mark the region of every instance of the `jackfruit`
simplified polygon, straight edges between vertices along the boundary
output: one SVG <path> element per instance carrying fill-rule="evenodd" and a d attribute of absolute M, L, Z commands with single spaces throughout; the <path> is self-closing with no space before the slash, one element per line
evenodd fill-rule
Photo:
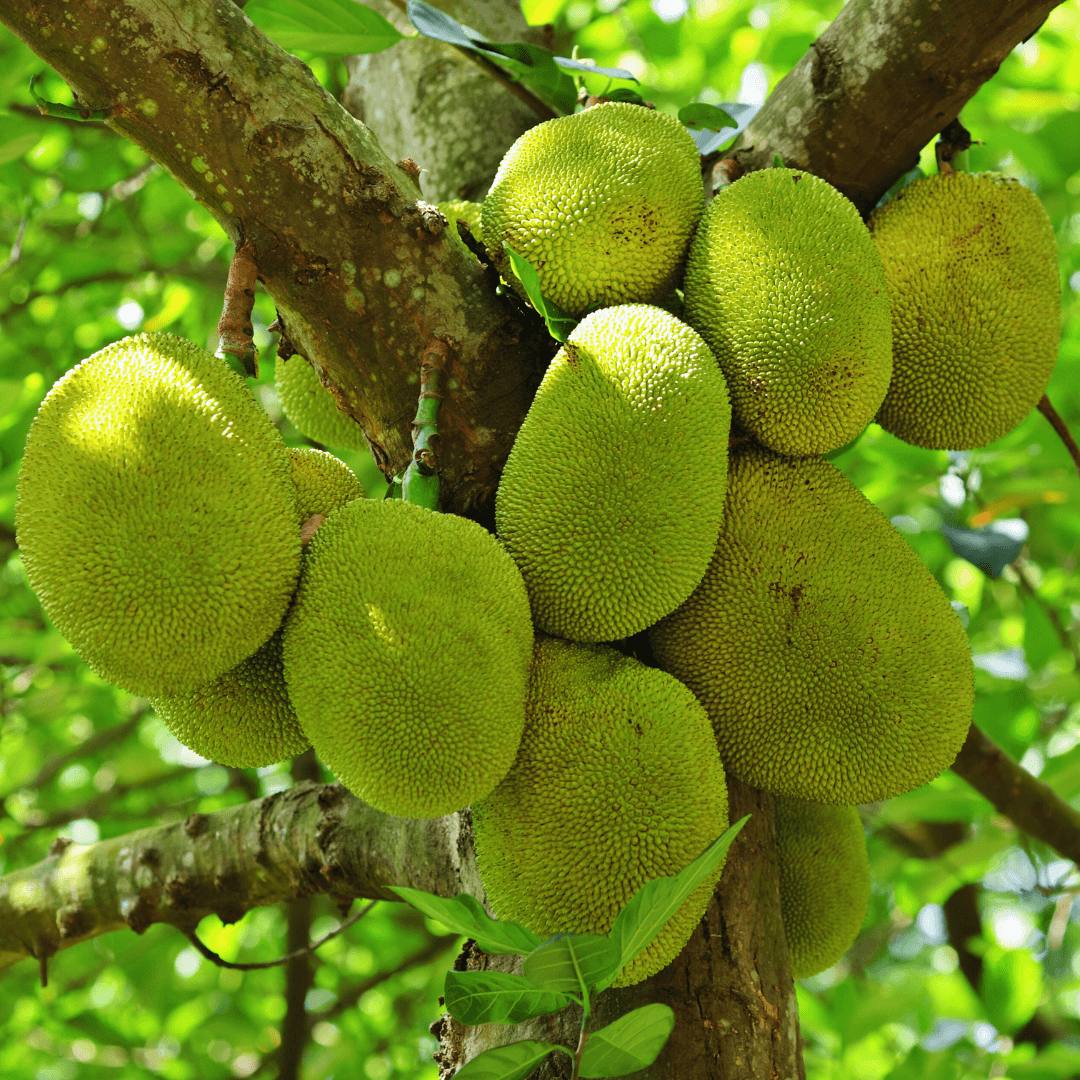
<path fill-rule="evenodd" d="M 611 102 L 542 123 L 525 132 L 504 156 L 482 209 L 483 240 L 504 279 L 516 282 L 503 247 L 504 241 L 536 269 L 544 296 L 574 316 L 596 305 L 658 301 L 678 284 L 690 239 L 702 211 L 703 193 L 700 158 L 692 137 L 675 117 L 629 103 Z"/>
<path fill-rule="evenodd" d="M 890 798 L 927 782 L 951 764 L 969 729 L 973 704 L 973 666 L 964 629 L 937 582 L 897 531 L 835 467 L 820 459 L 782 459 L 749 443 L 733 451 L 724 521 L 716 551 L 701 584 L 684 605 L 649 631 L 657 662 L 695 692 L 712 719 L 725 767 L 740 779 L 776 794 L 825 803 L 851 805 Z"/>
<path fill-rule="evenodd" d="M 283 618 L 299 572 L 300 544 L 288 454 L 275 427 L 228 364 L 192 343 L 168 334 L 141 334 L 110 345 L 73 368 L 52 387 L 31 428 L 18 484 L 17 530 L 28 578 L 52 621 L 85 661 L 105 678 L 134 693 L 153 696 L 187 693 L 225 673 L 270 639 Z"/>
<path fill-rule="evenodd" d="M 444 214 L 456 237 L 460 235 L 457 225 L 458 220 L 464 220 L 468 226 L 470 231 L 477 240 L 481 239 L 480 220 L 481 222 L 482 203 L 463 200 L 452 200 L 436 204 L 438 209 Z"/>
<path fill-rule="evenodd" d="M 290 759 L 311 745 L 301 729 L 287 691 L 283 666 L 283 636 L 280 627 L 263 647 L 222 676 L 188 694 L 151 698 L 149 702 L 179 742 L 210 760 L 234 767 L 260 767 Z M 362 486 L 345 464 L 326 452 L 308 448 L 289 448 L 291 471 L 296 497 L 298 526 L 316 514 L 326 515 L 353 499 L 363 497 Z"/>
<path fill-rule="evenodd" d="M 335 398 L 321 383 L 317 374 L 301 355 L 295 355 L 287 360 L 277 359 L 275 365 L 275 385 L 284 414 L 297 430 L 306 437 L 323 445 L 346 450 L 366 450 L 367 446 L 360 427 L 346 413 L 339 409 Z"/>
<path fill-rule="evenodd" d="M 858 812 L 852 807 L 839 807 L 775 797 L 775 819 L 779 861 L 781 914 L 794 978 L 808 978 L 834 965 L 841 959 L 858 936 L 869 906 L 870 880 L 864 832 Z"/>
<path fill-rule="evenodd" d="M 1060 303 L 1057 254 L 1053 226 L 1036 195 L 1013 178 L 995 174 L 938 174 L 914 182 L 870 217 L 872 237 L 884 263 L 892 299 L 894 378 L 876 419 L 883 427 L 903 440 L 920 447 L 957 450 L 987 445 L 1015 428 L 1044 394 L 1056 361 L 1060 328 Z"/>
<path fill-rule="evenodd" d="M 712 554 L 723 513 L 730 411 L 724 380 L 710 350 L 696 333 L 664 310 L 644 305 L 624 305 L 591 313 L 572 331 L 568 342 L 551 363 L 514 443 L 496 496 L 496 530 L 524 576 L 537 626 L 550 634 L 581 641 L 612 641 L 642 630 L 683 602 L 700 580 Z"/>
<path fill-rule="evenodd" d="M 706 714 L 690 692 L 671 677 L 602 645 L 577 645 L 541 636 L 536 643 L 528 694 L 526 729 L 514 767 L 491 795 L 473 805 L 477 859 L 486 893 L 497 916 L 518 921 L 543 937 L 560 933 L 607 933 L 621 908 L 651 879 L 677 874 L 727 829 L 728 817 L 726 781 Z M 621 973 L 614 985 L 633 985 L 667 965 L 682 949 L 704 912 L 722 868 L 718 868 L 710 879 L 695 889 L 655 941 Z"/>
<path fill-rule="evenodd" d="M 380 811 L 410 817 L 435 817 L 455 811 L 490 792 L 513 764 L 524 723 L 524 698 L 532 640 L 527 597 L 518 571 L 494 538 L 475 522 L 399 501 L 354 501 L 331 514 L 308 545 L 301 581 L 284 631 L 285 680 L 302 726 L 319 756 L 348 789 Z"/>
<path fill-rule="evenodd" d="M 890 306 L 883 265 L 854 205 L 827 182 L 801 170 L 775 168 L 750 173 L 719 192 L 708 207 L 693 241 L 687 266 L 683 318 L 701 334 L 713 350 L 728 381 L 734 423 L 764 445 L 783 455 L 807 455 L 831 452 L 857 436 L 874 417 L 888 388 L 892 368 Z"/>
<path fill-rule="evenodd" d="M 309 448 L 289 448 L 291 473 L 296 493 L 298 522 L 302 524 L 315 514 L 328 515 L 331 511 L 355 499 L 365 497 L 362 485 L 346 464 L 327 452 Z"/>

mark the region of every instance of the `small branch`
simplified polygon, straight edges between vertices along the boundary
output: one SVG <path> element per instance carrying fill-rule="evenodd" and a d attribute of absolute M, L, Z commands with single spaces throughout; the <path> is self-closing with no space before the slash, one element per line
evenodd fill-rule
<path fill-rule="evenodd" d="M 1080 471 L 1080 448 L 1064 421 L 1051 404 L 1045 393 L 1038 403 L 1037 408 L 1049 422 L 1065 446 L 1079 473 Z"/>
<path fill-rule="evenodd" d="M 988 800 L 1000 812 L 1011 819 L 1018 828 L 1051 847 L 1067 859 L 1080 863 L 1080 815 L 1047 786 L 1028 773 L 1010 758 L 973 724 L 970 728 L 965 742 L 952 766 L 953 770 Z"/>
<path fill-rule="evenodd" d="M 29 218 L 23 217 L 20 221 L 8 257 L 0 267 L 0 275 L 2 275 L 15 266 L 21 257 L 22 251 L 22 246 Z"/>
<path fill-rule="evenodd" d="M 251 318 L 254 302 L 254 292 L 258 274 L 258 268 L 254 257 L 255 245 L 249 240 L 238 247 L 231 261 L 224 293 L 222 313 L 217 325 L 219 344 L 216 355 L 220 357 L 234 356 L 245 373 L 252 377 L 258 377 L 258 354 L 253 342 L 253 328 Z"/>
<path fill-rule="evenodd" d="M 282 966 L 313 953 L 328 941 L 342 933 L 369 913 L 378 901 L 373 900 L 346 919 L 339 927 L 331 931 L 316 941 L 296 949 L 273 961 L 238 963 L 225 960 L 202 942 L 194 931 L 189 932 L 186 936 L 199 953 L 217 966 L 228 969 L 244 971 L 259 970 Z"/>

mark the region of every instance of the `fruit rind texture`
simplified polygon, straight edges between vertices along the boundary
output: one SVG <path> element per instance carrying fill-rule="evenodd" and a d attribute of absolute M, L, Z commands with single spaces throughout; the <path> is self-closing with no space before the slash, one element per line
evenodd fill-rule
<path fill-rule="evenodd" d="M 746 782 L 779 795 L 832 804 L 854 805 L 893 797 L 928 782 L 953 762 L 971 723 L 974 689 L 972 660 L 964 628 L 932 574 L 886 518 L 832 465 L 818 458 L 784 459 L 746 443 L 733 451 L 725 516 L 715 554 L 702 582 L 685 604 L 649 631 L 657 663 L 685 683 L 704 705 L 713 722 L 725 768 Z"/>
<path fill-rule="evenodd" d="M 18 485 L 17 530 L 29 581 L 55 625 L 90 666 L 109 681 L 142 696 L 187 693 L 224 673 L 261 647 L 281 623 L 299 572 L 300 546 L 287 451 L 278 433 L 239 377 L 221 360 L 188 341 L 168 334 L 141 334 L 110 345 L 67 372 L 48 393 L 29 434 Z"/>
<path fill-rule="evenodd" d="M 781 913 L 794 979 L 811 977 L 835 965 L 853 944 L 866 918 L 869 903 L 870 879 L 864 831 L 858 811 L 853 807 L 839 807 L 775 797 L 775 820 L 779 866 Z"/>
<path fill-rule="evenodd" d="M 525 577 L 537 628 L 553 635 L 584 642 L 613 641 L 641 631 L 682 603 L 700 581 L 713 551 L 723 512 L 730 410 L 723 377 L 702 338 L 668 312 L 647 305 L 623 305 L 591 313 L 571 333 L 568 343 L 551 362 L 508 458 L 496 497 L 496 530 Z"/>
<path fill-rule="evenodd" d="M 519 574 L 494 537 L 474 522 L 402 502 L 356 500 L 329 515 L 308 546 L 300 585 L 286 625 L 284 647 L 286 682 L 303 729 L 322 760 L 349 790 L 378 810 L 399 816 L 430 818 L 456 811 L 490 792 L 513 764 L 524 723 L 524 699 L 533 634 L 525 590 Z"/>
<path fill-rule="evenodd" d="M 320 444 L 338 449 L 360 451 L 368 449 L 360 427 L 353 419 L 339 408 L 333 395 L 321 382 L 313 367 L 301 355 L 297 354 L 285 360 L 278 358 L 275 363 L 275 384 L 282 410 L 287 418 L 302 435 Z"/>
<path fill-rule="evenodd" d="M 700 158 L 692 137 L 675 117 L 628 103 L 611 102 L 544 122 L 526 131 L 504 156 L 482 209 L 483 240 L 502 277 L 518 286 L 503 247 L 504 241 L 536 269 L 544 296 L 572 315 L 583 315 L 591 306 L 657 301 L 678 284 L 689 243 L 704 203 Z"/>
<path fill-rule="evenodd" d="M 1014 429 L 1043 395 L 1056 363 L 1060 330 L 1060 299 L 1058 261 L 1053 226 L 1036 195 L 1014 178 L 996 174 L 949 173 L 926 177 L 910 185 L 872 214 L 869 226 L 885 267 L 893 303 L 894 375 L 876 419 L 884 428 L 905 441 L 924 448 L 960 450 L 987 445 Z"/>
<path fill-rule="evenodd" d="M 775 452 L 788 456 L 829 453 L 853 439 L 874 417 L 886 393 L 892 371 L 890 302 L 882 262 L 854 205 L 827 182 L 802 170 L 776 168 L 752 172 L 720 191 L 707 208 L 691 246 L 685 280 L 683 318 L 707 340 L 727 378 L 735 425 Z"/>
<path fill-rule="evenodd" d="M 528 698 L 526 731 L 514 767 L 491 795 L 473 806 L 478 862 L 487 895 L 497 916 L 521 922 L 542 936 L 564 933 L 607 933 L 621 908 L 650 880 L 679 873 L 728 827 L 727 784 L 705 712 L 686 689 L 669 676 L 602 645 L 579 645 L 541 636 L 537 641 Z M 678 954 L 701 918 L 721 869 L 693 892 L 652 945 L 623 971 L 614 985 L 630 985 L 661 969 Z"/>

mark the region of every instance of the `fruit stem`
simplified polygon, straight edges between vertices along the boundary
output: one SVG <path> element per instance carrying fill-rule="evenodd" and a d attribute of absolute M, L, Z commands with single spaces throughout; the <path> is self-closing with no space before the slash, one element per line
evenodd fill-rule
<path fill-rule="evenodd" d="M 402 497 L 404 501 L 418 504 L 432 510 L 438 510 L 439 488 L 437 457 L 439 438 L 437 415 L 441 399 L 440 386 L 442 365 L 446 357 L 446 346 L 442 341 L 434 340 L 427 348 L 421 365 L 420 388 L 417 411 L 412 425 L 414 445 L 413 458 L 405 472 L 402 482 Z"/>
<path fill-rule="evenodd" d="M 258 377 L 258 354 L 253 342 L 253 329 L 251 320 L 258 269 L 254 257 L 254 244 L 249 239 L 237 249 L 231 261 L 224 293 L 222 313 L 217 325 L 219 344 L 215 355 L 225 360 L 242 375 Z"/>
<path fill-rule="evenodd" d="M 968 171 L 968 151 L 972 143 L 971 135 L 957 117 L 941 131 L 935 147 L 935 156 L 939 173 L 945 174 Z"/>

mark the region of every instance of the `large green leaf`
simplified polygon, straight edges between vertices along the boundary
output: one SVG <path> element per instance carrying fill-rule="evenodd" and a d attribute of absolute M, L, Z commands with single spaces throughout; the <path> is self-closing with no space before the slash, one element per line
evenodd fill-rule
<path fill-rule="evenodd" d="M 250 0 L 244 11 L 264 33 L 284 49 L 343 54 L 373 53 L 381 51 L 403 39 L 403 35 L 379 13 L 355 0 Z"/>
<path fill-rule="evenodd" d="M 556 1044 L 537 1041 L 523 1041 L 486 1051 L 479 1055 L 455 1073 L 455 1080 L 521 1080 L 531 1074 L 554 1049 L 569 1053 L 565 1048 Z"/>
<path fill-rule="evenodd" d="M 556 1012 L 572 1001 L 567 995 L 540 990 L 524 976 L 491 971 L 470 971 L 460 972 L 451 970 L 447 973 L 444 986 L 445 1005 L 450 1015 L 463 1024 L 473 1025 L 485 1023 L 518 1023 L 531 1017 Z"/>
<path fill-rule="evenodd" d="M 579 1077 L 586 1078 L 616 1077 L 645 1068 L 653 1062 L 669 1038 L 675 1022 L 674 1012 L 668 1005 L 653 1003 L 631 1011 L 599 1031 L 589 1034 L 581 1059 Z"/>
<path fill-rule="evenodd" d="M 452 898 L 439 897 L 421 890 L 394 886 L 389 888 L 404 901 L 451 930 L 474 939 L 479 949 L 492 954 L 524 954 L 532 952 L 541 942 L 539 936 L 514 922 L 492 919 L 475 898 L 465 893 Z"/>
<path fill-rule="evenodd" d="M 619 966 L 619 951 L 614 942 L 605 936 L 586 934 L 569 934 L 552 938 L 526 957 L 523 966 L 524 976 L 534 985 L 547 991 L 577 993 L 609 981 L 617 973 Z"/>
<path fill-rule="evenodd" d="M 749 814 L 730 827 L 697 858 L 677 875 L 655 879 L 638 890 L 616 918 L 609 936 L 619 949 L 619 970 L 626 966 L 650 944 L 679 909 L 693 890 L 708 879 L 724 857 L 738 833 L 749 819 Z M 610 984 L 610 978 L 600 989 Z"/>
<path fill-rule="evenodd" d="M 1043 991 L 1043 969 L 1027 949 L 1003 949 L 996 946 L 987 950 L 983 957 L 983 965 L 979 991 L 989 1020 L 1003 1034 L 1012 1034 L 1030 1020 L 1038 1005 Z"/>

